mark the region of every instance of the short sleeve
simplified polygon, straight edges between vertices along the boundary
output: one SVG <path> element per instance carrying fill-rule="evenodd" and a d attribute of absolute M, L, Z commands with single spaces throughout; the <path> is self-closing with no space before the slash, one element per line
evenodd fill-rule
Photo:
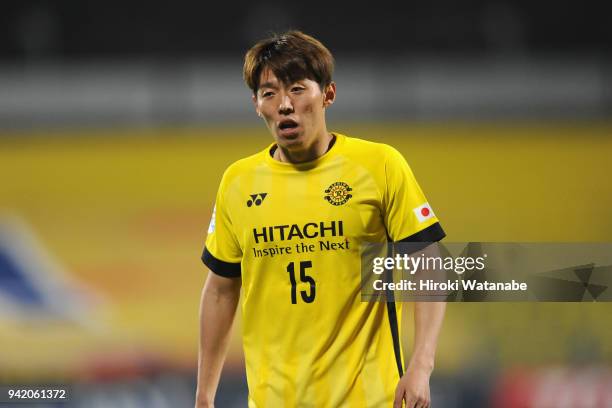
<path fill-rule="evenodd" d="M 232 278 L 241 276 L 241 268 L 242 252 L 234 230 L 228 204 L 225 200 L 226 181 L 227 177 L 224 176 L 218 191 L 209 227 L 204 250 L 202 256 L 202 260 L 207 267 L 213 272 L 218 275 Z"/>
<path fill-rule="evenodd" d="M 387 151 L 385 163 L 385 190 L 383 194 L 383 201 L 384 221 L 390 239 L 395 242 L 436 242 L 444 238 L 445 234 L 436 216 L 416 180 L 408 164 L 402 155 L 394 148 L 387 146 Z"/>

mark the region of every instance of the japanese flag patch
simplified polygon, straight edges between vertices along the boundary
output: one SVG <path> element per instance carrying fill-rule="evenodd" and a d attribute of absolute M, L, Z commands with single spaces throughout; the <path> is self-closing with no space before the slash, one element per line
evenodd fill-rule
<path fill-rule="evenodd" d="M 429 204 L 426 202 L 420 206 L 413 209 L 413 211 L 420 222 L 423 222 L 435 216 Z"/>
<path fill-rule="evenodd" d="M 208 234 L 210 234 L 214 232 L 215 231 L 215 227 L 216 209 L 216 205 L 215 207 L 214 205 L 213 210 L 210 223 L 208 229 Z"/>

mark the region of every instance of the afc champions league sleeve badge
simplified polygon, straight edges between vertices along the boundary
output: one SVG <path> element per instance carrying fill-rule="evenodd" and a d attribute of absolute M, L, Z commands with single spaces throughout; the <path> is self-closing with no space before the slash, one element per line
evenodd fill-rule
<path fill-rule="evenodd" d="M 347 183 L 343 182 L 336 182 L 332 184 L 324 191 L 325 193 L 324 199 L 334 206 L 337 206 L 345 204 L 352 197 L 351 193 L 352 189 Z"/>

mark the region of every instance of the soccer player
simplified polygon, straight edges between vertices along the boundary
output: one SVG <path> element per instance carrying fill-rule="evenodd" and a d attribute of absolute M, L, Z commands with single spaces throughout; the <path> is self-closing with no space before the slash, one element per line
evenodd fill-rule
<path fill-rule="evenodd" d="M 415 347 L 405 370 L 399 340 L 401 304 L 361 301 L 361 243 L 396 241 L 432 243 L 444 238 L 444 232 L 402 155 L 390 146 L 354 138 L 326 130 L 325 112 L 334 102 L 337 87 L 332 80 L 333 56 L 319 41 L 298 31 L 291 31 L 256 43 L 245 55 L 244 78 L 253 95 L 253 104 L 275 141 L 259 153 L 235 162 L 226 170 L 220 184 L 202 258 L 210 271 L 202 292 L 200 315 L 201 331 L 196 407 L 212 407 L 227 349 L 230 332 L 242 288 L 243 339 L 249 395 L 248 407 L 402 407 L 428 407 L 430 403 L 429 379 L 434 365 L 434 355 L 445 304 L 418 302 L 415 306 Z"/>

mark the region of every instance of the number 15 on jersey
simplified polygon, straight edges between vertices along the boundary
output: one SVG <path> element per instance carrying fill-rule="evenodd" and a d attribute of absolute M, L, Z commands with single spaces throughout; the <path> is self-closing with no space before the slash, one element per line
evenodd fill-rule
<path fill-rule="evenodd" d="M 299 276 L 300 282 L 308 283 L 310 287 L 310 291 L 304 290 L 300 290 L 301 299 L 306 303 L 311 303 L 315 300 L 316 292 L 316 283 L 313 277 L 308 275 L 306 272 L 307 269 L 312 268 L 312 261 L 299 261 Z M 295 268 L 296 262 L 290 262 L 287 266 L 287 273 L 288 271 L 291 285 L 291 304 L 297 304 L 297 284 Z"/>

